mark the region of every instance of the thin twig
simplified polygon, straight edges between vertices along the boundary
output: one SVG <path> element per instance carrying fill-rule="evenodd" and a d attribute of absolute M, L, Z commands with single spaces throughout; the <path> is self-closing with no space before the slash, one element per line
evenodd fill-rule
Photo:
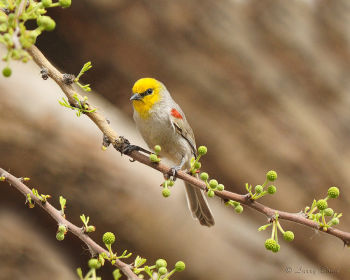
<path fill-rule="evenodd" d="M 344 243 L 346 245 L 350 245 L 350 233 L 329 227 L 326 232 L 320 228 L 317 222 L 308 219 L 300 214 L 290 213 L 274 209 L 252 200 L 248 196 L 235 193 L 223 190 L 225 191 L 215 191 L 216 195 L 224 200 L 235 200 L 264 214 L 270 219 L 277 211 L 279 215 L 279 219 L 287 220 L 307 226 L 340 238 Z M 27 50 L 32 56 L 36 64 L 40 67 L 48 69 L 48 74 L 61 88 L 67 97 L 69 101 L 74 103 L 73 95 L 77 94 L 71 85 L 67 85 L 62 81 L 63 74 L 58 71 L 46 58 L 37 47 L 33 46 Z M 122 148 L 125 143 L 125 139 L 122 137 L 118 137 L 117 133 L 113 130 L 104 116 L 100 112 L 96 111 L 95 112 L 87 113 L 86 114 L 98 127 L 113 145 L 118 149 Z M 164 174 L 169 174 L 171 168 L 161 163 L 152 163 L 147 156 L 137 151 L 132 151 L 128 156 L 163 173 Z M 205 183 L 199 179 L 190 175 L 183 171 L 177 172 L 177 177 L 189 183 L 193 186 L 203 190 L 207 190 Z M 94 109 L 94 107 L 89 103 L 89 110 Z M 82 96 L 78 95 L 79 99 L 83 100 Z"/>
<path fill-rule="evenodd" d="M 30 194 L 32 200 L 49 214 L 58 224 L 62 224 L 66 226 L 68 230 L 74 234 L 88 246 L 91 251 L 98 254 L 105 253 L 109 256 L 109 252 L 100 246 L 85 233 L 82 228 L 77 226 L 73 224 L 62 216 L 60 211 L 54 207 L 47 201 L 43 203 L 37 196 L 33 195 L 32 191 L 19 179 L 6 171 L 0 167 L 0 177 L 4 177 L 7 182 L 18 190 L 26 196 Z M 129 265 L 123 262 L 116 258 L 115 266 L 119 268 L 129 280 L 139 280 L 136 274 L 133 273 Z"/>

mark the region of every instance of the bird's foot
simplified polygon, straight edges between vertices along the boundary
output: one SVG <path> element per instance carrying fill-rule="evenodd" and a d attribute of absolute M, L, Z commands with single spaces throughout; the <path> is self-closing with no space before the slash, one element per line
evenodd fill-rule
<path fill-rule="evenodd" d="M 167 174 L 167 178 L 173 181 L 177 180 L 176 179 L 176 176 L 178 171 L 181 170 L 181 166 L 174 166 L 173 168 L 172 166 Z"/>
<path fill-rule="evenodd" d="M 118 141 L 116 141 L 115 148 L 122 154 L 130 155 L 132 151 L 139 151 L 147 154 L 151 154 L 151 152 L 139 146 L 130 144 L 130 143 L 127 139 L 123 137 L 119 137 Z"/>

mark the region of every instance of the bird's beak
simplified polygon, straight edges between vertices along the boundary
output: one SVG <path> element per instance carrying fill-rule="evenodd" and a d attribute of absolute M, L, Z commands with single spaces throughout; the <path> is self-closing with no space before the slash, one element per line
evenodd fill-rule
<path fill-rule="evenodd" d="M 130 99 L 131 101 L 134 100 L 141 100 L 142 98 L 142 96 L 137 93 L 136 93 L 133 95 L 132 96 Z"/>

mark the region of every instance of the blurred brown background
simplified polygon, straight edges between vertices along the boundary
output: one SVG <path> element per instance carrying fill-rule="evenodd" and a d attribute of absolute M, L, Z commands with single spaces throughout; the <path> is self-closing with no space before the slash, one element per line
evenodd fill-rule
<path fill-rule="evenodd" d="M 288 1 L 234 0 L 213 1 L 207 0 L 179 1 L 73 0 L 73 6 L 66 10 L 52 9 L 49 14 L 57 20 L 56 32 L 42 35 L 37 42 L 39 47 L 63 72 L 78 73 L 84 62 L 91 60 L 94 67 L 83 78 L 96 92 L 88 95 L 111 121 L 116 131 L 138 144 L 144 145 L 134 127 L 129 99 L 133 82 L 140 77 L 154 77 L 164 82 L 175 99 L 182 107 L 195 132 L 198 145 L 206 144 L 210 152 L 202 161 L 205 170 L 212 174 L 230 190 L 243 194 L 246 181 L 254 185 L 263 183 L 266 170 L 275 169 L 278 173 L 277 194 L 260 200 L 274 208 L 297 212 L 311 203 L 312 199 L 324 197 L 329 186 L 336 185 L 341 188 L 341 198 L 329 203 L 336 211 L 345 213 L 338 228 L 349 231 L 350 135 L 350 85 L 348 77 L 350 73 L 350 2 L 345 0 L 292 0 Z M 126 249 L 147 258 L 152 262 L 161 257 L 167 259 L 170 267 L 179 259 L 186 261 L 187 269 L 175 275 L 174 279 L 338 279 L 349 279 L 349 251 L 340 240 L 295 224 L 283 222 L 282 227 L 295 231 L 296 239 L 291 245 L 281 240 L 281 252 L 274 254 L 263 249 L 270 232 L 257 232 L 258 227 L 266 223 L 266 217 L 247 208 L 239 216 L 216 200 L 211 200 L 217 225 L 210 229 L 203 228 L 190 217 L 180 180 L 167 200 L 162 198 L 159 184 L 163 181 L 160 174 L 137 163 L 132 163 L 111 149 L 104 153 L 100 149 L 102 135 L 86 117 L 76 118 L 73 111 L 60 107 L 57 101 L 63 95 L 52 81 L 42 81 L 38 68 L 32 62 L 25 65 L 13 63 L 13 75 L 10 79 L 0 78 L 0 166 L 19 176 L 32 177 L 29 185 L 53 196 L 52 201 L 57 207 L 59 194 L 66 197 L 68 218 L 79 225 L 79 214 L 89 215 L 98 232 L 91 235 L 98 243 L 106 230 L 117 234 L 117 249 L 121 252 Z M 90 255 L 84 244 L 69 234 L 61 244 L 55 239 L 56 225 L 39 207 L 29 210 L 24 204 L 24 197 L 5 184 L 1 184 L 0 209 L 0 279 L 76 279 L 75 270 L 79 265 L 85 268 Z M 100 272 L 104 279 L 111 279 L 112 268 L 108 265 Z"/>

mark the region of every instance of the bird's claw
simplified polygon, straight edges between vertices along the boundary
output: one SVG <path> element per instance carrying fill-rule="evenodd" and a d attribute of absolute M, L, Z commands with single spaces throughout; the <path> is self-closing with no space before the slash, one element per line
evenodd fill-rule
<path fill-rule="evenodd" d="M 174 166 L 173 168 L 172 166 L 167 174 L 169 179 L 173 181 L 177 180 L 176 179 L 177 172 L 182 168 L 179 166 Z"/>
<path fill-rule="evenodd" d="M 142 148 L 136 145 L 126 144 L 128 145 L 125 145 L 121 151 L 122 154 L 126 154 L 128 155 L 133 151 L 138 151 L 142 150 Z"/>

